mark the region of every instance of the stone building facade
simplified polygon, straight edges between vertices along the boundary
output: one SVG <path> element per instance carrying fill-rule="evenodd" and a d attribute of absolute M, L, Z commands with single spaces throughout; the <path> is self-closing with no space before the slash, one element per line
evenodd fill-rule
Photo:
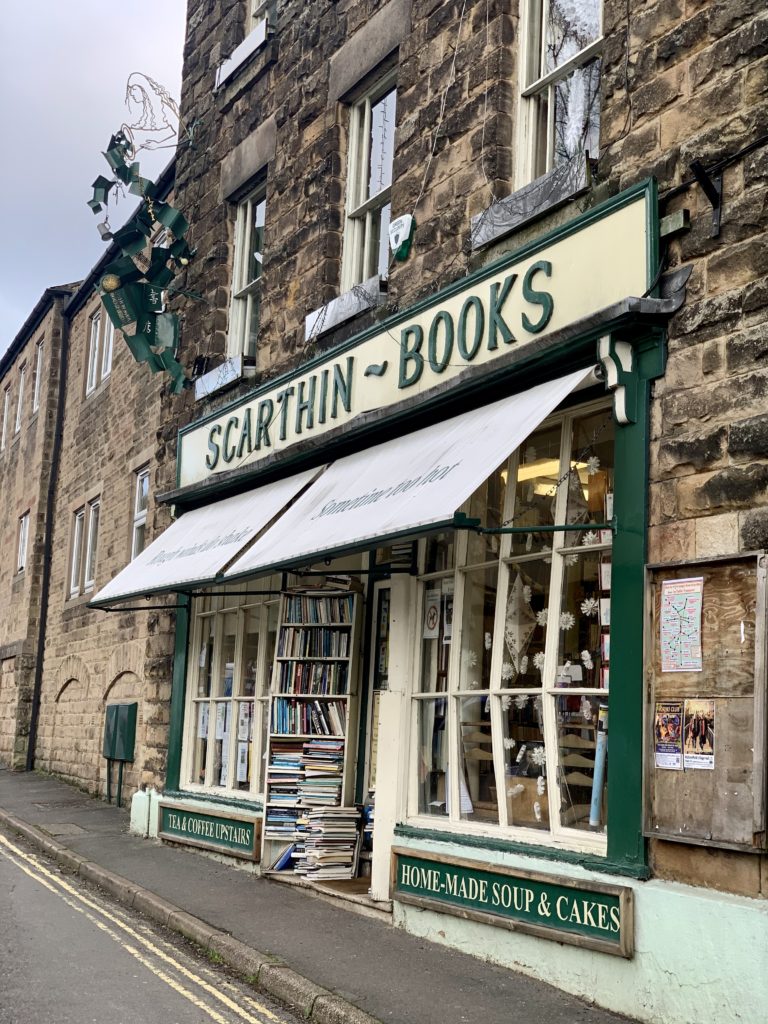
<path fill-rule="evenodd" d="M 65 321 L 63 310 L 74 286 L 47 289 L 0 361 L 1 397 L 0 491 L 4 510 L 0 580 L 5 598 L 0 627 L 0 760 L 17 769 L 26 768 L 35 679 L 42 667 L 38 642 L 41 617 L 42 587 L 46 549 L 47 498 L 51 480 L 51 457 L 58 405 L 59 364 Z"/>
<path fill-rule="evenodd" d="M 383 589 L 392 601 L 388 687 L 370 689 L 351 804 L 377 779 L 370 893 L 402 928 L 527 972 L 604 1006 L 654 1022 L 757 1019 L 767 996 L 768 858 L 766 854 L 764 550 L 767 546 L 766 375 L 761 363 L 767 326 L 768 17 L 753 0 L 575 4 L 516 0 L 276 0 L 189 0 L 174 201 L 190 221 L 189 240 L 197 251 L 169 305 L 182 319 L 180 357 L 196 385 L 177 397 L 157 385 L 116 346 L 113 379 L 87 396 L 90 299 L 86 285 L 74 296 L 63 451 L 81 453 L 62 470 L 58 498 L 37 763 L 97 790 L 103 704 L 118 697 L 141 700 L 142 753 L 130 782 L 165 786 L 166 805 L 202 832 L 201 814 L 248 824 L 251 847 L 269 814 L 262 766 L 269 760 L 269 670 L 263 650 L 275 642 L 276 587 L 300 584 L 299 567 L 360 575 L 369 617 L 379 614 Z M 614 408 L 615 466 L 605 448 L 591 466 L 563 441 L 549 529 L 575 529 L 559 487 L 584 460 L 582 521 L 597 527 L 588 545 L 613 545 L 614 586 L 596 644 L 573 677 L 540 607 L 535 628 L 546 632 L 531 693 L 503 694 L 503 682 L 458 684 L 474 650 L 456 654 L 433 692 L 421 689 L 433 628 L 422 612 L 432 600 L 438 621 L 470 576 L 470 540 L 446 544 L 439 567 L 420 528 L 412 576 L 401 572 L 389 541 L 311 548 L 322 523 L 300 522 L 291 559 L 257 562 L 254 553 L 324 480 L 319 468 L 365 455 L 374 467 L 385 446 L 503 401 L 524 400 L 598 359 L 604 379 L 585 392 L 588 410 Z M 72 540 L 78 511 L 104 500 L 94 597 L 116 603 L 132 529 L 131 480 L 149 466 L 155 531 L 170 526 L 161 560 L 122 590 L 129 608 L 145 590 L 176 593 L 177 609 L 105 615 L 86 609 L 90 596 L 72 592 Z M 550 886 L 554 907 L 579 885 L 587 894 L 554 943 L 531 921 L 502 926 L 486 908 L 446 907 L 459 875 L 443 881 L 443 904 L 411 878 L 438 881 L 445 866 Z M 665 580 L 703 580 L 701 676 L 665 674 L 657 665 L 659 606 Z M 712 705 L 708 754 L 675 773 L 654 740 L 655 697 L 684 711 L 688 700 Z M 219 538 L 195 537 L 201 549 L 227 549 L 215 572 L 153 584 L 183 524 L 222 515 Z M 562 779 L 584 789 L 595 767 L 599 708 L 606 700 L 611 662 L 611 784 L 604 806 L 571 800 Z M 545 711 L 538 750 L 548 770 L 521 771 L 523 735 L 507 735 L 515 695 Z M 252 528 L 244 551 L 226 548 L 258 503 L 305 471 L 292 508 Z M 354 395 L 400 369 L 387 403 L 352 399 L 351 360 L 364 351 L 370 361 Z M 580 554 L 558 539 L 545 559 L 560 584 Z M 615 475 L 615 504 L 591 493 L 586 472 Z M 386 242 L 388 222 L 405 214 L 416 222 L 404 227 L 396 260 Z M 643 202 L 645 227 L 613 228 L 614 216 Z M 484 619 L 478 642 L 499 669 L 501 643 Z M 568 397 L 552 421 L 571 430 L 583 407 Z M 255 708 L 244 717 L 243 738 L 225 724 L 236 699 Z M 478 764 L 467 767 L 467 749 L 473 761 L 492 761 L 498 780 L 480 792 Z M 505 484 L 527 458 L 522 436 L 499 479 Z M 438 719 L 452 738 L 444 769 L 425 768 L 442 754 Z M 593 686 L 576 687 L 600 655 L 607 670 Z M 514 559 L 489 543 L 486 561 L 500 556 L 502 581 Z M 532 791 L 528 817 L 514 822 L 514 801 Z M 690 979 L 690 1001 L 667 983 L 669 975 Z M 490 523 L 493 465 L 482 495 Z M 595 893 L 612 900 L 604 928 Z M 214 743 L 244 757 L 234 770 Z M 563 754 L 559 728 L 582 752 Z M 376 488 L 361 497 L 375 522 Z M 232 690 L 251 662 L 248 690 Z M 622 946 L 609 942 L 614 910 Z M 424 777 L 443 778 L 425 798 Z M 581 712 L 581 730 L 562 723 Z"/>

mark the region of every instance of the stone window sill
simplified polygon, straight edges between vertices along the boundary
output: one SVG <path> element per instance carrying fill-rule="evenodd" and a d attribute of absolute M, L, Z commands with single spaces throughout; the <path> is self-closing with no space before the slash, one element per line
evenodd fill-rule
<path fill-rule="evenodd" d="M 476 251 L 521 228 L 572 200 L 589 189 L 591 185 L 588 161 L 584 158 L 555 168 L 500 201 L 496 202 L 472 218 L 471 225 L 472 250 Z"/>
<path fill-rule="evenodd" d="M 266 43 L 269 33 L 268 20 L 265 16 L 235 49 L 229 57 L 216 69 L 215 90 L 219 90 L 223 86 L 228 84 L 241 72 L 251 59 Z"/>
<path fill-rule="evenodd" d="M 375 276 L 345 292 L 325 305 L 307 315 L 305 319 L 305 341 L 315 340 L 327 332 L 361 314 L 384 303 L 387 297 L 386 281 L 375 275 Z"/>

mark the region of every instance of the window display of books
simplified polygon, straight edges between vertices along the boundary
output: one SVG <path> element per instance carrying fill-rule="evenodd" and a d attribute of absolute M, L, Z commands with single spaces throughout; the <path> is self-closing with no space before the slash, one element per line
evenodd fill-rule
<path fill-rule="evenodd" d="M 360 596 L 356 593 L 310 591 L 284 594 L 273 670 L 269 722 L 264 833 L 264 862 L 313 877 L 348 878 L 356 849 L 359 814 L 355 808 L 341 806 L 353 799 L 353 778 L 355 754 L 356 670 Z M 315 815 L 332 814 L 332 823 Z M 282 850 L 269 846 L 282 843 Z"/>

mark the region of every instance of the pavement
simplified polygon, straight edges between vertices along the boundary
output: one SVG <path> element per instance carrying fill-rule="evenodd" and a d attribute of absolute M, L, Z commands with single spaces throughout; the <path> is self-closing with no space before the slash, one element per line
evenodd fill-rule
<path fill-rule="evenodd" d="M 314 1024 L 461 1024 L 508 1024 L 511 1019 L 530 1024 L 626 1024 L 627 1018 L 594 1007 L 529 977 L 411 935 L 383 920 L 362 916 L 341 902 L 328 902 L 299 889 L 256 876 L 190 850 L 128 834 L 128 813 L 46 775 L 0 770 L 0 828 L 10 835 L 20 835 L 61 867 L 108 892 L 114 899 L 179 933 L 248 980 L 256 988 L 284 1002 Z"/>

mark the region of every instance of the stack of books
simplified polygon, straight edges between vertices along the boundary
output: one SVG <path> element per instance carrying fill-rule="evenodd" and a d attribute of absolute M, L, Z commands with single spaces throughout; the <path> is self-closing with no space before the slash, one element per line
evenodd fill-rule
<path fill-rule="evenodd" d="M 268 778 L 269 794 L 265 820 L 265 834 L 272 838 L 283 838 L 292 839 L 295 831 L 299 802 L 299 787 L 305 778 L 302 764 L 303 754 L 301 741 L 293 741 L 273 740 L 267 774 Z"/>
<path fill-rule="evenodd" d="M 319 881 L 337 879 L 349 879 L 356 876 L 359 842 L 359 811 L 354 807 L 329 807 L 309 811 L 305 817 L 303 849 L 296 870 L 310 880 Z"/>

